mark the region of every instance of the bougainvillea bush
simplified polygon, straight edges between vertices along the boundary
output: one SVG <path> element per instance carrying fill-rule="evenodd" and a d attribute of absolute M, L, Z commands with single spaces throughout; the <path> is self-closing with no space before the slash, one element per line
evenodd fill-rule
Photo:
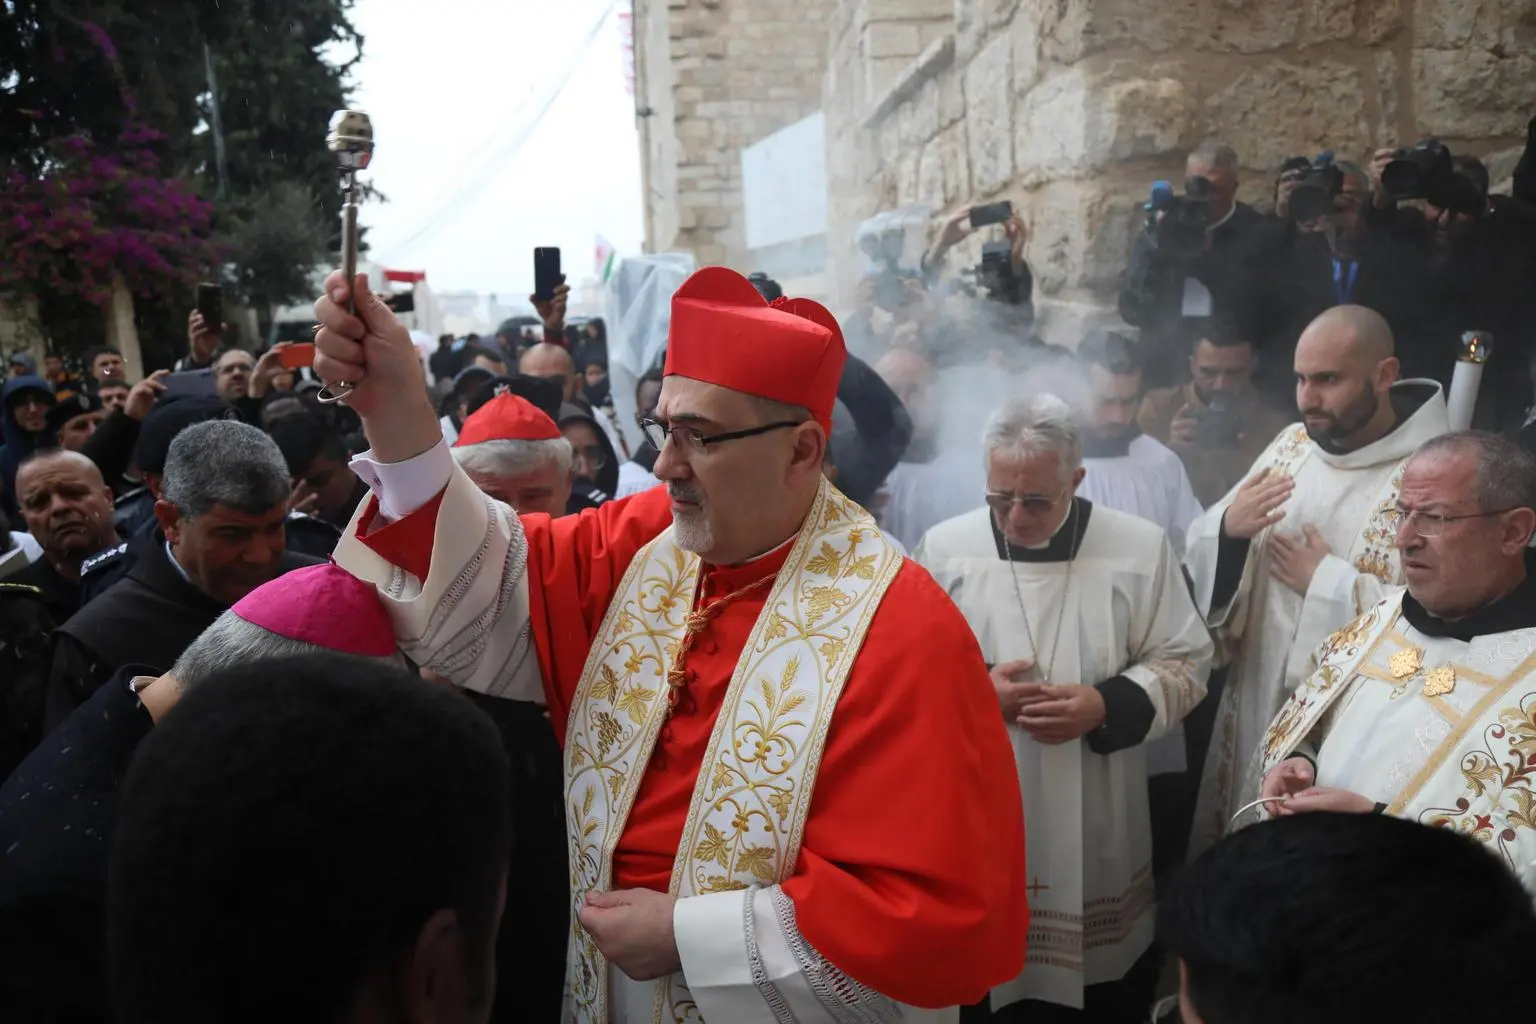
<path fill-rule="evenodd" d="M 213 205 L 198 196 L 186 179 L 162 177 L 155 146 L 162 136 L 142 125 L 128 125 L 109 151 L 80 134 L 54 142 L 40 173 L 34 176 L 14 168 L 7 174 L 0 205 L 0 290 L 47 291 L 104 305 L 110 300 L 114 275 L 120 275 L 131 292 L 145 296 L 165 296 L 181 292 L 220 263 L 224 254 L 212 238 Z"/>

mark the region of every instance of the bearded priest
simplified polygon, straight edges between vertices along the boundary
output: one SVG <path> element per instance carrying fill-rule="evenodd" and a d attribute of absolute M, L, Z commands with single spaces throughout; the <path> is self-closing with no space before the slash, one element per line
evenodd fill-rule
<path fill-rule="evenodd" d="M 1013 1024 L 1068 1020 L 1097 1024 L 1145 1020 L 1155 992 L 1159 964 L 1152 950 L 1154 900 L 1146 744 L 1167 734 L 1203 698 L 1213 643 L 1188 591 L 1169 538 L 1161 526 L 1076 496 L 1084 477 L 1082 436 L 1067 404 L 1053 396 L 1011 400 L 993 415 L 985 432 L 988 506 L 932 527 L 913 554 L 955 598 L 990 661 L 997 704 L 1011 736 L 1029 831 L 1030 962 L 1020 975 L 993 989 L 985 1020 Z"/>
<path fill-rule="evenodd" d="M 1417 449 L 1404 471 L 1392 518 L 1408 586 L 1377 603 L 1318 649 L 1306 682 L 1281 710 L 1263 744 L 1263 794 L 1272 812 L 1283 815 L 1318 811 L 1383 812 L 1469 835 L 1497 854 L 1536 896 L 1536 620 L 1536 578 L 1529 544 L 1536 529 L 1536 457 L 1507 438 L 1471 431 L 1440 436 Z"/>
<path fill-rule="evenodd" d="M 336 551 L 338 563 L 378 587 L 406 654 L 462 687 L 507 699 L 545 702 L 563 744 L 574 930 L 566 967 L 571 1019 L 592 1024 L 700 1019 L 714 1023 L 868 1019 L 947 1020 L 1021 967 L 1028 924 L 1022 813 L 1006 735 L 976 640 L 946 595 L 821 475 L 829 424 L 846 350 L 835 319 L 810 300 L 764 301 L 744 276 L 710 267 L 689 278 L 673 297 L 663 391 L 646 432 L 660 453 L 654 472 L 667 486 L 561 520 L 522 516 L 482 494 L 454 463 L 428 401 L 408 334 L 358 277 L 358 316 L 343 311 L 349 283 L 334 274 L 319 302 L 316 369 L 325 380 L 346 383 L 373 447 L 353 464 L 373 492 Z"/>

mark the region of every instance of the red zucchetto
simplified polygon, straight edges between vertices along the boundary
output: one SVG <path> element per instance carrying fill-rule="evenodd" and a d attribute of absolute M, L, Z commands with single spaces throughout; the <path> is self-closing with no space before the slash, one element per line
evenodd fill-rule
<path fill-rule="evenodd" d="M 683 376 L 782 403 L 806 407 L 828 432 L 846 353 L 842 335 L 834 317 L 818 303 L 808 299 L 781 299 L 768 304 L 746 278 L 727 268 L 711 267 L 698 270 L 674 293 L 664 374 Z"/>
<path fill-rule="evenodd" d="M 455 443 L 455 447 L 463 447 L 496 440 L 551 440 L 563 437 L 559 427 L 547 414 L 519 396 L 504 392 L 494 397 L 466 419 Z"/>

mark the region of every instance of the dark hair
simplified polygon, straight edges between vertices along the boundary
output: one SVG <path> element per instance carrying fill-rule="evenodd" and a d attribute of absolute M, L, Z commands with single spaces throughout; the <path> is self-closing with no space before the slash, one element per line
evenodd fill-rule
<path fill-rule="evenodd" d="M 1254 346 L 1252 334 L 1240 328 L 1236 321 L 1225 317 L 1211 317 L 1195 321 L 1193 325 L 1192 340 L 1195 344 L 1204 341 L 1218 348 L 1228 348 L 1243 345 Z"/>
<path fill-rule="evenodd" d="M 1308 813 L 1263 822 L 1226 837 L 1191 864 L 1159 905 L 1158 939 L 1184 962 L 1188 997 L 1205 1024 L 1357 1024 L 1361 1021 L 1391 1021 L 1395 1024 L 1437 1024 L 1466 1018 L 1466 993 L 1519 991 L 1528 975 L 1528 953 L 1536 939 L 1536 916 L 1529 896 L 1503 861 L 1469 837 L 1385 815 Z M 1426 957 L 1432 957 L 1434 984 L 1424 985 Z"/>
<path fill-rule="evenodd" d="M 466 367 L 470 366 L 476 357 L 483 357 L 497 361 L 505 365 L 509 365 L 509 357 L 506 352 L 494 347 L 483 344 L 467 344 L 462 351 L 463 363 Z"/>
<path fill-rule="evenodd" d="M 132 389 L 132 385 L 122 378 L 108 378 L 95 383 L 93 392 L 98 393 L 102 390 L 108 388 L 130 390 Z"/>
<path fill-rule="evenodd" d="M 638 380 L 635 387 L 635 399 L 638 408 L 640 401 L 640 393 L 643 386 L 648 383 L 662 383 L 664 379 L 664 375 L 660 367 L 652 367 L 645 372 Z"/>
<path fill-rule="evenodd" d="M 1478 157 L 1468 154 L 1456 154 L 1451 157 L 1451 165 L 1454 171 L 1469 179 L 1484 197 L 1488 194 L 1490 187 L 1490 175 L 1486 166 Z"/>
<path fill-rule="evenodd" d="M 96 346 L 88 351 L 85 361 L 85 365 L 88 369 L 94 366 L 96 359 L 103 355 L 112 355 L 121 358 L 121 352 L 113 346 Z"/>
<path fill-rule="evenodd" d="M 348 462 L 349 454 L 339 432 L 321 414 L 306 411 L 277 418 L 267 425 L 267 431 L 281 450 L 290 475 L 297 477 L 303 474 L 317 457 L 322 456 L 343 463 Z"/>
<path fill-rule="evenodd" d="M 260 661 L 219 672 L 191 690 L 138 747 L 123 786 L 110 858 L 107 932 L 117 1019 L 125 1024 L 190 1024 L 194 1022 L 341 1021 L 363 978 L 415 944 L 426 920 L 442 909 L 453 909 L 466 935 L 466 969 L 477 988 L 490 984 L 479 972 L 495 933 L 497 890 L 507 866 L 510 843 L 508 760 L 498 732 L 484 713 L 456 693 L 369 660 L 322 652 Z"/>
<path fill-rule="evenodd" d="M 1113 374 L 1140 374 L 1143 369 L 1143 360 L 1138 344 L 1125 335 L 1113 331 L 1093 330 L 1083 339 L 1077 350 L 1077 359 L 1083 367 L 1099 365 Z"/>

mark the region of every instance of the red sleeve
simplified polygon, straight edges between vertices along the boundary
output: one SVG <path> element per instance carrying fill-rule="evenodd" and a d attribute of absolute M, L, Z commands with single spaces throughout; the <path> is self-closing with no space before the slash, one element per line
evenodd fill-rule
<path fill-rule="evenodd" d="M 814 948 L 850 977 L 899 1002 L 933 1008 L 977 1003 L 990 988 L 1018 975 L 1024 960 L 1030 914 L 1025 891 L 1024 821 L 1013 753 L 977 642 L 963 617 L 924 569 L 907 560 L 893 582 L 874 617 L 831 725 L 796 872 L 783 886 L 795 904 L 798 927 Z"/>
<path fill-rule="evenodd" d="M 563 739 L 571 699 L 584 667 L 590 643 L 634 554 L 671 524 L 670 503 L 665 488 L 653 489 L 557 520 L 539 513 L 520 517 L 526 538 L 530 615 L 551 717 L 558 738 Z M 368 533 L 377 513 L 377 501 L 371 496 L 358 525 L 358 539 L 382 558 L 422 579 L 427 578 L 442 494 L 408 516 Z"/>

